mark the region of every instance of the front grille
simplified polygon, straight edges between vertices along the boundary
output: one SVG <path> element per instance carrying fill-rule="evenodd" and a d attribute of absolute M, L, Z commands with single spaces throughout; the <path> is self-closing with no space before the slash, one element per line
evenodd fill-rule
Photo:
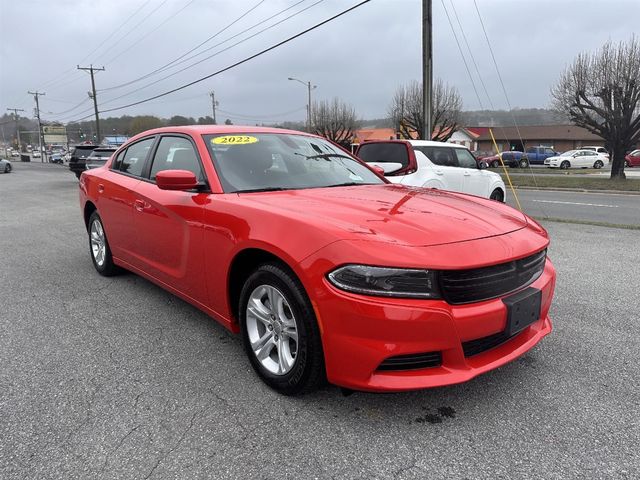
<path fill-rule="evenodd" d="M 429 352 L 395 356 L 385 359 L 377 368 L 378 371 L 389 371 L 410 370 L 427 368 L 440 366 L 442 363 L 442 357 L 441 352 L 437 351 L 438 352 Z"/>
<path fill-rule="evenodd" d="M 499 333 L 465 342 L 462 343 L 465 358 L 466 357 L 470 357 L 484 352 L 500 345 L 513 338 L 513 336 L 509 336 L 504 332 L 499 332 Z"/>
<path fill-rule="evenodd" d="M 499 297 L 529 285 L 541 275 L 546 261 L 546 249 L 525 258 L 498 265 L 466 270 L 459 270 L 441 271 L 440 276 L 440 286 L 444 299 L 451 304 L 462 304 L 481 301 Z"/>

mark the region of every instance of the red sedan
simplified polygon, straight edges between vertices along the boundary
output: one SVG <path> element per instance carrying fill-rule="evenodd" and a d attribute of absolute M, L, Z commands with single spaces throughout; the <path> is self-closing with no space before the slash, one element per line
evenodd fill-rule
<path fill-rule="evenodd" d="M 640 166 L 640 149 L 638 149 L 631 152 L 625 156 L 625 166 L 627 167 L 631 167 Z"/>
<path fill-rule="evenodd" d="M 80 202 L 87 230 L 92 261 L 99 274 L 110 276 L 125 268 L 146 278 L 206 312 L 231 331 L 240 332 L 252 367 L 268 385 L 288 395 L 310 390 L 324 380 L 343 387 L 374 391 L 397 391 L 460 383 L 509 362 L 528 351 L 552 330 L 548 314 L 555 286 L 555 271 L 545 252 L 550 241 L 544 229 L 525 215 L 501 203 L 472 196 L 391 184 L 358 160 L 325 139 L 298 132 L 277 129 L 234 126 L 188 126 L 145 131 L 121 146 L 104 166 L 84 172 L 80 180 Z"/>

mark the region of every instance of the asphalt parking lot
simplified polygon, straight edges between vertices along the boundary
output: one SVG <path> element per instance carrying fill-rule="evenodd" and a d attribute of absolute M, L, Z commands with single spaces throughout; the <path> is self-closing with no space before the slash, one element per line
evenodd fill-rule
<path fill-rule="evenodd" d="M 0 177 L 0 478 L 544 478 L 638 478 L 640 474 L 640 335 L 638 231 L 555 223 L 546 224 L 553 241 L 550 252 L 559 274 L 552 314 L 555 331 L 527 355 L 504 367 L 462 385 L 401 394 L 344 394 L 333 386 L 303 397 L 289 398 L 274 393 L 254 375 L 237 339 L 200 311 L 133 274 L 103 279 L 93 270 L 77 199 L 77 181 L 69 171 L 56 165 L 15 165 L 14 173 Z"/>

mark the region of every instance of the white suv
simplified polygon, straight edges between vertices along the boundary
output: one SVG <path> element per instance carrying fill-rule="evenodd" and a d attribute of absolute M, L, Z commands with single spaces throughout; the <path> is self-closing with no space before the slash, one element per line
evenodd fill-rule
<path fill-rule="evenodd" d="M 394 183 L 453 191 L 480 196 L 504 202 L 506 189 L 502 178 L 496 173 L 485 170 L 486 164 L 480 164 L 466 147 L 452 143 L 418 140 L 390 140 L 388 141 L 369 141 L 360 145 L 356 153 L 359 158 L 368 163 L 382 168 L 387 178 Z"/>
<path fill-rule="evenodd" d="M 609 153 L 608 152 L 604 147 L 600 146 L 585 146 L 580 148 L 583 150 L 588 150 L 595 151 L 602 160 L 606 159 L 607 163 L 609 161 L 610 157 Z"/>

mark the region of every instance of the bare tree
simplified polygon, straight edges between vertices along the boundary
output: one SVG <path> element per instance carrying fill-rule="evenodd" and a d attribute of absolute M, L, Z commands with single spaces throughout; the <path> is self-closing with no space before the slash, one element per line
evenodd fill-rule
<path fill-rule="evenodd" d="M 630 41 L 617 44 L 608 42 L 596 53 L 581 53 L 561 76 L 558 82 L 551 90 L 553 105 L 556 110 L 567 113 L 572 122 L 603 138 L 611 153 L 612 159 L 611 178 L 624 179 L 624 153 L 640 140 L 640 44 L 635 36 Z"/>
<path fill-rule="evenodd" d="M 422 139 L 424 129 L 423 94 L 422 84 L 414 80 L 411 84 L 398 86 L 388 110 L 388 113 L 397 129 L 403 137 L 408 138 L 416 137 Z M 445 84 L 441 79 L 437 79 L 433 86 L 432 105 L 432 125 L 431 140 L 442 141 L 448 140 L 460 127 L 460 115 L 462 107 L 462 101 L 458 90 L 453 86 Z"/>
<path fill-rule="evenodd" d="M 334 100 L 314 102 L 312 110 L 311 121 L 311 132 L 329 139 L 347 148 L 350 144 L 357 128 L 358 124 L 356 113 L 354 108 L 337 98 L 332 99 Z"/>

